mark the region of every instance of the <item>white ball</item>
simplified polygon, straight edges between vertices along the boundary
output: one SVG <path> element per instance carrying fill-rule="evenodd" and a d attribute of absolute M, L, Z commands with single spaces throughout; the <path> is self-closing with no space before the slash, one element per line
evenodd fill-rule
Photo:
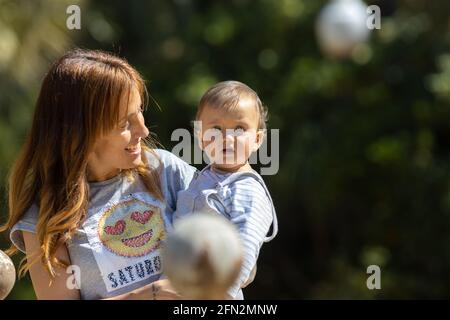
<path fill-rule="evenodd" d="M 320 47 L 325 54 L 334 58 L 344 58 L 349 57 L 356 45 L 363 43 L 369 38 L 370 31 L 367 25 L 368 16 L 366 12 L 367 8 L 361 0 L 334 0 L 323 8 L 318 18 L 316 25 L 316 31 Z"/>
<path fill-rule="evenodd" d="M 185 299 L 223 299 L 228 289 L 238 277 L 242 261 L 242 248 L 238 233 L 234 225 L 218 214 L 196 213 L 176 222 L 173 232 L 169 234 L 165 242 L 162 255 L 164 271 L 174 287 Z"/>
<path fill-rule="evenodd" d="M 16 273 L 14 265 L 10 258 L 4 252 L 0 250 L 0 300 L 5 299 L 12 289 L 14 285 L 16 277 Z"/>

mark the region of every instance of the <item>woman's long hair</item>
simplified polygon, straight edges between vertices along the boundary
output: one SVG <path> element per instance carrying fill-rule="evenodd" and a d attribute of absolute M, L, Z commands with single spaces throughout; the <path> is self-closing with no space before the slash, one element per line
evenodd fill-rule
<path fill-rule="evenodd" d="M 143 79 L 138 72 L 124 60 L 111 54 L 99 51 L 75 49 L 66 54 L 53 64 L 44 79 L 37 102 L 31 130 L 9 175 L 8 188 L 9 217 L 7 223 L 1 227 L 0 231 L 10 230 L 34 203 L 39 207 L 39 213 L 36 231 L 40 246 L 39 255 L 28 261 L 25 258 L 19 271 L 20 276 L 26 273 L 34 262 L 41 261 L 51 277 L 55 277 L 55 266 L 66 267 L 68 262 L 58 260 L 55 255 L 58 247 L 68 241 L 86 216 L 89 197 L 89 186 L 87 178 L 87 167 L 88 157 L 96 140 L 116 127 L 119 121 L 119 110 L 124 96 L 129 98 L 132 88 L 136 87 L 145 106 L 148 100 L 148 96 Z M 130 178 L 140 176 L 149 192 L 159 199 L 163 198 L 156 168 L 150 167 L 144 153 L 154 151 L 142 141 L 142 165 L 124 172 Z M 11 255 L 18 251 L 13 244 L 6 252 Z M 152 143 L 149 138 L 146 143 Z"/>

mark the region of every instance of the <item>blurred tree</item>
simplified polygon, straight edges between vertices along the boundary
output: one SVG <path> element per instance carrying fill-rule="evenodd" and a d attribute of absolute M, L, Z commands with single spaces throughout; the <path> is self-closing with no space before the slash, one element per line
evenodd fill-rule
<path fill-rule="evenodd" d="M 0 224 L 5 223 L 7 211 L 6 198 L 6 181 L 7 173 L 24 140 L 25 135 L 30 125 L 34 105 L 38 92 L 41 80 L 50 63 L 70 46 L 73 40 L 66 30 L 66 7 L 74 1 L 36 1 L 26 0 L 20 1 L 0 0 L 0 86 L 1 90 L 0 99 L 0 177 L 2 182 L 0 186 Z M 25 299 L 35 299 L 29 277 L 22 280 L 17 282 L 15 288 L 8 298 Z M 2 235 L 1 248 L 7 247 L 7 235 Z M 18 256 L 14 258 L 17 267 L 20 260 Z M 77 1 L 81 4 L 85 1 Z"/>

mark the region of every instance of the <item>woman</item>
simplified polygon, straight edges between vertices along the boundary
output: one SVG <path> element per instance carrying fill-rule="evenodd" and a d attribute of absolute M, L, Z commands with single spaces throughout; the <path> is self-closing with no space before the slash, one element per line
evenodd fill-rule
<path fill-rule="evenodd" d="M 13 245 L 9 250 L 10 255 L 18 249 L 26 253 L 26 261 L 21 269 L 21 275 L 28 270 L 38 299 L 171 299 L 178 298 L 167 280 L 161 280 L 160 245 L 166 234 L 166 226 L 170 225 L 178 191 L 186 189 L 196 170 L 167 151 L 149 148 L 143 143 L 149 133 L 142 114 L 147 97 L 143 78 L 126 61 L 107 53 L 97 51 L 73 50 L 54 63 L 44 79 L 37 104 L 30 134 L 11 172 L 9 180 L 9 219 L 3 230 L 9 229 Z"/>

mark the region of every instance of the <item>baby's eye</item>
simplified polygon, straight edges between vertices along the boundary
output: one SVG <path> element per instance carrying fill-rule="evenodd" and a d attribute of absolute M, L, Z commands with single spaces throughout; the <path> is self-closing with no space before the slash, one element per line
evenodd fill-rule
<path fill-rule="evenodd" d="M 245 129 L 241 126 L 237 126 L 234 130 L 235 135 L 242 135 L 244 133 Z"/>
<path fill-rule="evenodd" d="M 203 135 L 204 135 L 204 139 L 211 140 L 209 141 L 214 141 L 215 139 L 221 135 L 221 131 L 220 127 L 216 126 L 212 127 L 211 127 L 206 130 Z"/>

